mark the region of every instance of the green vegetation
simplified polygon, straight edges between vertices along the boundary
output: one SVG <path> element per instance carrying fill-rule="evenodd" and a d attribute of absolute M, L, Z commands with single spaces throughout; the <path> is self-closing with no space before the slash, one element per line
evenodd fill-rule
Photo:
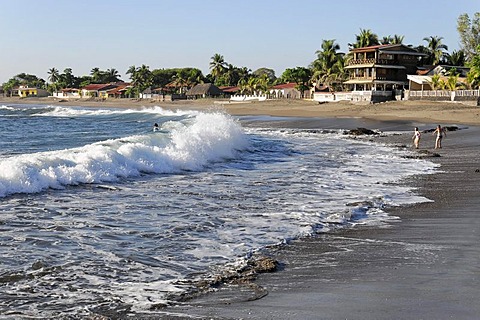
<path fill-rule="evenodd" d="M 324 40 L 321 46 L 321 50 L 316 51 L 317 59 L 313 61 L 310 67 L 313 73 L 312 78 L 317 85 L 322 84 L 331 88 L 336 91 L 342 91 L 342 83 L 346 80 L 348 76 L 344 69 L 345 63 L 345 56 L 343 53 L 339 53 L 340 46 L 334 42 L 336 40 Z"/>
<path fill-rule="evenodd" d="M 331 90 L 338 91 L 344 90 L 343 83 L 349 78 L 345 68 L 351 56 L 340 51 L 340 46 L 332 39 L 322 40 L 320 49 L 315 52 L 317 58 L 307 67 L 301 67 L 287 68 L 278 79 L 274 70 L 267 68 L 260 68 L 252 72 L 248 67 L 238 67 L 226 62 L 223 55 L 216 53 L 212 56 L 209 64 L 210 74 L 204 76 L 201 70 L 194 68 L 151 69 L 146 65 L 129 67 L 126 73 L 130 77 L 131 86 L 128 90 L 127 95 L 133 97 L 150 88 L 165 93 L 184 93 L 193 86 L 200 83 L 213 83 L 218 86 L 239 86 L 239 92 L 245 94 L 257 94 L 266 91 L 273 86 L 281 83 L 292 82 L 296 83 L 296 88 L 303 93 L 313 85 L 327 87 Z M 420 65 L 434 65 L 441 64 L 461 67 L 465 66 L 470 67 L 466 82 L 463 86 L 470 89 L 480 88 L 480 12 L 476 12 L 471 20 L 467 13 L 460 15 L 457 20 L 457 30 L 459 34 L 461 46 L 460 50 L 448 54 L 448 46 L 442 42 L 443 37 L 437 36 L 424 37 L 425 45 L 409 46 L 427 55 L 419 61 Z M 22 73 L 13 77 L 3 84 L 3 90 L 8 93 L 15 87 L 20 85 L 43 88 L 52 93 L 65 88 L 80 88 L 90 84 L 103 83 L 112 83 L 121 81 L 119 73 L 115 68 L 101 70 L 97 67 L 93 68 L 89 75 L 78 77 L 74 75 L 71 68 L 67 68 L 61 73 L 54 67 L 48 70 L 48 82 L 33 75 Z M 355 42 L 347 44 L 350 50 L 367 46 L 386 44 L 402 44 L 405 36 L 397 35 L 380 37 L 369 29 L 360 29 L 360 33 L 355 36 Z M 444 81 L 437 77 L 432 78 L 434 88 L 446 88 L 450 89 L 458 87 L 458 74 L 448 74 L 449 78 Z"/>
<path fill-rule="evenodd" d="M 471 68 L 469 73 L 467 76 L 467 81 L 470 86 L 474 88 L 478 88 L 480 85 L 480 46 L 479 44 L 476 48 L 476 54 L 474 54 L 472 59 L 469 64 L 470 68 Z"/>
<path fill-rule="evenodd" d="M 459 34 L 463 52 L 465 52 L 466 60 L 469 61 L 473 60 L 475 56 L 478 56 L 479 52 L 478 47 L 480 44 L 480 12 L 475 12 L 474 16 L 472 21 L 467 14 L 460 15 L 457 21 L 457 30 Z"/>
<path fill-rule="evenodd" d="M 352 44 L 349 44 L 350 49 L 360 48 L 370 46 L 377 45 L 381 44 L 380 43 L 378 39 L 378 35 L 374 34 L 371 30 L 361 29 L 359 35 L 356 35 L 356 42 Z"/>

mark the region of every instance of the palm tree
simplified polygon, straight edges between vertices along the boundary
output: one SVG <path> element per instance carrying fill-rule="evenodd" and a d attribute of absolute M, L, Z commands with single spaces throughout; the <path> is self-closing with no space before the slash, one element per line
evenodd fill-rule
<path fill-rule="evenodd" d="M 469 64 L 470 70 L 467 75 L 467 81 L 470 86 L 470 87 L 474 89 L 479 87 L 480 83 L 480 55 L 474 55 L 470 61 Z"/>
<path fill-rule="evenodd" d="M 66 68 L 60 76 L 60 77 L 59 81 L 61 86 L 65 88 L 70 88 L 74 87 L 76 82 L 76 78 L 73 74 L 73 72 L 71 68 Z"/>
<path fill-rule="evenodd" d="M 141 67 L 137 68 L 132 79 L 134 87 L 136 88 L 138 93 L 142 92 L 151 86 L 151 85 L 153 81 L 153 76 L 150 70 L 149 71 L 149 67 L 143 64 Z"/>
<path fill-rule="evenodd" d="M 107 69 L 105 73 L 106 77 L 106 82 L 116 82 L 120 81 L 120 76 L 118 70 L 111 68 L 112 69 Z"/>
<path fill-rule="evenodd" d="M 443 89 L 445 86 L 445 84 L 443 80 L 442 81 L 439 74 L 436 74 L 431 77 L 431 85 L 433 90 Z"/>
<path fill-rule="evenodd" d="M 321 50 L 316 51 L 317 59 L 312 63 L 311 67 L 313 70 L 313 74 L 312 79 L 319 84 L 324 84 L 330 87 L 335 82 L 342 77 L 343 69 L 343 54 L 336 51 L 340 49 L 340 46 L 333 40 L 324 40 L 321 46 Z"/>
<path fill-rule="evenodd" d="M 49 76 L 48 80 L 52 83 L 56 83 L 60 78 L 59 70 L 53 67 L 54 68 L 49 69 L 48 73 L 49 75 Z"/>
<path fill-rule="evenodd" d="M 424 37 L 426 38 L 422 39 L 428 43 L 427 47 L 429 54 L 429 62 L 433 65 L 435 65 L 439 63 L 441 59 L 445 54 L 443 50 L 448 50 L 448 46 L 443 44 L 442 45 L 442 41 L 443 37 L 433 36 L 429 36 L 431 37 Z"/>
<path fill-rule="evenodd" d="M 100 82 L 101 72 L 99 68 L 97 67 L 95 67 L 91 69 L 90 74 L 92 77 L 92 82 L 94 83 L 98 83 Z"/>
<path fill-rule="evenodd" d="M 390 36 L 384 36 L 381 41 L 381 44 L 385 45 L 392 44 L 393 40 L 394 39 Z"/>
<path fill-rule="evenodd" d="M 247 79 L 244 78 L 240 79 L 237 85 L 239 88 L 239 92 L 244 95 L 248 93 L 247 89 L 248 91 Z"/>
<path fill-rule="evenodd" d="M 59 87 L 58 83 L 57 83 L 60 79 L 60 75 L 58 69 L 54 68 L 49 69 L 48 73 L 49 75 L 48 79 L 51 83 L 51 84 L 47 86 L 47 90 L 52 93 L 57 91 Z"/>
<path fill-rule="evenodd" d="M 404 39 L 404 36 L 401 36 L 396 34 L 392 37 L 393 36 L 383 37 L 381 43 L 382 44 L 389 45 L 402 44 Z"/>
<path fill-rule="evenodd" d="M 457 75 L 450 75 L 447 79 L 446 83 L 445 84 L 446 88 L 452 91 L 456 90 L 457 89 L 457 85 L 459 76 Z"/>
<path fill-rule="evenodd" d="M 254 77 L 252 77 L 248 79 L 247 84 L 247 92 L 249 92 L 251 94 L 257 94 L 257 92 L 258 78 Z"/>
<path fill-rule="evenodd" d="M 217 53 L 211 57 L 210 67 L 212 76 L 213 76 L 215 80 L 219 78 L 225 71 L 226 62 L 225 61 L 223 56 Z"/>
<path fill-rule="evenodd" d="M 402 36 L 395 34 L 391 42 L 391 44 L 402 44 L 404 40 L 404 36 Z"/>
<path fill-rule="evenodd" d="M 316 52 L 318 59 L 318 61 L 323 68 L 331 68 L 334 64 L 337 59 L 338 56 L 337 51 L 340 50 L 340 46 L 336 43 L 334 39 L 330 40 L 323 40 L 321 47 L 321 50 L 317 50 Z"/>
<path fill-rule="evenodd" d="M 134 89 L 130 91 L 135 91 L 137 96 L 142 92 L 151 86 L 153 82 L 153 75 L 148 66 L 143 64 L 142 66 L 137 68 L 134 65 L 130 66 L 126 73 L 130 75 L 130 78 L 132 82 L 132 86 Z"/>
<path fill-rule="evenodd" d="M 136 72 L 137 68 L 136 69 L 135 65 L 131 65 L 133 66 L 130 66 L 126 72 L 126 74 L 130 74 L 130 79 L 133 80 L 133 78 Z"/>
<path fill-rule="evenodd" d="M 225 82 L 224 85 L 231 86 L 233 86 L 237 84 L 240 78 L 239 75 L 238 68 L 231 64 L 228 64 L 225 69 L 224 73 L 224 77 L 223 77 Z"/>
<path fill-rule="evenodd" d="M 474 88 L 478 84 L 477 81 L 475 72 L 471 72 L 471 71 L 467 73 L 466 81 L 465 83 L 466 89 L 468 89 L 470 90 Z"/>
<path fill-rule="evenodd" d="M 252 71 L 246 67 L 243 67 L 238 69 L 238 73 L 239 81 L 243 79 L 243 80 L 248 81 L 249 78 L 252 77 Z M 238 81 L 236 85 L 240 85 L 238 83 Z"/>
<path fill-rule="evenodd" d="M 179 93 L 181 94 L 185 93 L 188 89 L 188 88 L 192 86 L 192 83 L 189 78 L 189 74 L 188 70 L 184 69 L 180 69 L 173 78 L 173 83 L 175 86 L 175 88 L 180 88 Z"/>
<path fill-rule="evenodd" d="M 447 64 L 454 66 L 464 66 L 466 61 L 465 62 L 466 59 L 465 54 L 463 50 L 459 50 L 457 51 L 453 51 L 452 54 L 445 54 L 446 60 L 447 60 Z"/>
<path fill-rule="evenodd" d="M 356 42 L 348 45 L 352 48 L 359 48 L 376 45 L 380 44 L 379 40 L 377 35 L 373 33 L 370 29 L 360 29 L 360 35 L 356 35 Z"/>
<path fill-rule="evenodd" d="M 270 85 L 270 81 L 269 77 L 265 74 L 257 78 L 257 88 L 260 92 L 264 94 L 267 93 L 271 86 Z"/>

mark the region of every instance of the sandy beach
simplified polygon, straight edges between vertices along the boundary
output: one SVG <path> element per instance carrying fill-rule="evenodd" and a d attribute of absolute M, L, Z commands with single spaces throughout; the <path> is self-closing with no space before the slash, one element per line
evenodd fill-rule
<path fill-rule="evenodd" d="M 414 177 L 404 182 L 416 187 L 418 193 L 434 201 L 404 207 L 388 208 L 389 214 L 401 218 L 383 228 L 361 227 L 297 240 L 284 247 L 272 249 L 270 257 L 279 262 L 277 272 L 260 274 L 253 283 L 220 286 L 216 292 L 205 294 L 166 309 L 162 319 L 425 319 L 477 319 L 480 312 L 478 297 L 480 285 L 480 225 L 479 213 L 480 167 L 479 160 L 480 108 L 469 104 L 415 101 L 407 101 L 376 104 L 361 104 L 339 103 L 320 104 L 310 101 L 273 101 L 237 104 L 215 100 L 165 102 L 93 102 L 89 103 L 61 102 L 35 99 L 27 101 L 34 104 L 70 105 L 137 108 L 159 106 L 166 109 L 222 109 L 233 115 L 264 115 L 306 118 L 285 125 L 312 128 L 319 124 L 319 118 L 331 119 L 332 126 L 340 126 L 343 119 L 349 119 L 351 127 L 368 126 L 372 128 L 406 132 L 395 136 L 373 138 L 379 142 L 395 145 L 410 145 L 414 126 L 419 126 L 421 130 L 433 128 L 438 124 L 459 126 L 460 130 L 448 132 L 442 149 L 433 151 L 434 137 L 424 133 L 420 151 L 436 152 L 440 156 L 429 158 L 441 165 L 441 172 L 434 175 Z M 0 104 L 27 103 L 26 99 L 0 99 Z"/>
<path fill-rule="evenodd" d="M 76 106 L 110 108 L 149 108 L 157 106 L 171 110 L 194 109 L 198 110 L 213 109 L 221 109 L 233 115 L 265 115 L 291 117 L 309 117 L 342 118 L 350 117 L 380 120 L 405 120 L 428 123 L 480 125 L 480 108 L 475 105 L 473 101 L 468 103 L 420 101 L 395 101 L 378 104 L 339 102 L 319 104 L 318 102 L 305 100 L 275 100 L 238 103 L 223 99 L 213 99 L 181 100 L 170 102 L 151 100 L 121 99 L 114 99 L 105 101 L 83 100 L 74 100 L 70 101 L 51 98 L 14 98 L 0 97 L 0 104 L 6 105 L 11 104 L 38 104 L 60 106 Z"/>

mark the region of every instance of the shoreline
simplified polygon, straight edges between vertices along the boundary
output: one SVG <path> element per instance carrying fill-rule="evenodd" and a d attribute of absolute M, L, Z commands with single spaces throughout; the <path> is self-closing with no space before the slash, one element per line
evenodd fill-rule
<path fill-rule="evenodd" d="M 471 127 L 449 133 L 443 149 L 438 150 L 440 157 L 428 159 L 441 165 L 440 172 L 430 175 L 412 177 L 402 183 L 418 188 L 416 193 L 434 201 L 385 209 L 391 215 L 400 217 L 399 221 L 389 223 L 389 227 L 383 228 L 365 226 L 299 239 L 278 248 L 271 249 L 270 257 L 281 264 L 276 272 L 259 274 L 253 285 L 222 285 L 215 292 L 206 294 L 163 310 L 172 319 L 198 318 L 203 319 L 420 319 L 475 319 L 480 312 L 480 307 L 476 301 L 480 284 L 479 274 L 480 270 L 480 223 L 477 212 L 480 205 L 480 166 L 477 161 L 478 157 L 480 127 Z M 378 142 L 393 145 L 412 140 L 409 132 L 400 135 L 372 138 Z M 434 138 L 424 138 L 420 149 L 432 151 Z"/>
<path fill-rule="evenodd" d="M 462 130 L 447 133 L 443 149 L 438 150 L 440 157 L 427 160 L 441 164 L 441 172 L 431 175 L 413 177 L 403 183 L 418 188 L 416 193 L 434 201 L 387 209 L 388 214 L 400 217 L 399 221 L 390 224 L 389 228 L 362 227 L 296 240 L 286 246 L 273 249 L 269 254 L 281 264 L 276 272 L 260 274 L 254 282 L 254 287 L 225 285 L 216 291 L 158 311 L 171 319 L 201 318 L 220 319 L 406 319 L 473 319 L 480 313 L 480 305 L 476 302 L 480 283 L 480 245 L 480 222 L 477 211 L 480 206 L 480 166 L 478 162 L 480 125 L 479 116 L 480 108 L 456 103 L 427 103 L 403 101 L 371 105 L 367 104 L 334 103 L 321 105 L 306 101 L 259 102 L 221 106 L 212 100 L 192 103 L 177 102 L 153 104 L 169 110 L 184 109 L 209 110 L 221 108 L 232 115 L 264 115 L 296 118 L 287 119 L 279 124 L 300 128 L 318 128 L 319 123 L 331 121 L 330 126 L 344 126 L 345 122 L 352 126 L 362 125 L 405 133 L 387 137 L 371 137 L 374 141 L 395 145 L 410 145 L 414 126 L 434 128 L 438 121 L 443 126 L 458 124 L 465 126 Z M 434 136 L 425 134 L 421 142 L 421 150 L 433 151 Z M 133 104 L 123 106 L 96 104 L 89 106 L 101 108 L 142 108 L 146 106 Z M 34 102 L 43 105 L 53 104 Z"/>
<path fill-rule="evenodd" d="M 179 110 L 222 110 L 234 116 L 259 115 L 265 115 L 283 117 L 312 117 L 335 118 L 361 118 L 381 121 L 396 120 L 403 120 L 414 121 L 418 123 L 440 123 L 444 125 L 457 124 L 480 125 L 480 108 L 470 103 L 423 101 L 394 101 L 374 104 L 364 103 L 352 103 L 343 101 L 319 104 L 318 102 L 307 100 L 280 100 L 256 101 L 245 103 L 230 102 L 229 100 L 213 99 L 181 100 L 170 102 L 164 102 L 151 100 L 121 99 L 102 101 L 84 100 L 60 101 L 54 98 L 14 98 L 2 97 L 0 101 L 0 105 L 24 104 L 29 105 L 73 106 L 103 108 L 130 108 L 137 109 L 159 107 L 172 111 Z"/>

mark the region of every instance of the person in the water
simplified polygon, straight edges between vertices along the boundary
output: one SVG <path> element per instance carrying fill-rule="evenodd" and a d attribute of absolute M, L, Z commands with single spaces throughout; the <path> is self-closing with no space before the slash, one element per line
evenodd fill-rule
<path fill-rule="evenodd" d="M 415 126 L 414 130 L 414 134 L 412 138 L 414 143 L 414 147 L 417 149 L 419 148 L 420 138 L 421 138 L 421 134 L 417 126 L 416 128 Z"/>
<path fill-rule="evenodd" d="M 443 137 L 446 137 L 446 130 L 439 125 L 438 125 L 433 134 L 434 136 L 436 133 L 435 149 L 439 149 L 442 148 L 442 141 Z"/>

